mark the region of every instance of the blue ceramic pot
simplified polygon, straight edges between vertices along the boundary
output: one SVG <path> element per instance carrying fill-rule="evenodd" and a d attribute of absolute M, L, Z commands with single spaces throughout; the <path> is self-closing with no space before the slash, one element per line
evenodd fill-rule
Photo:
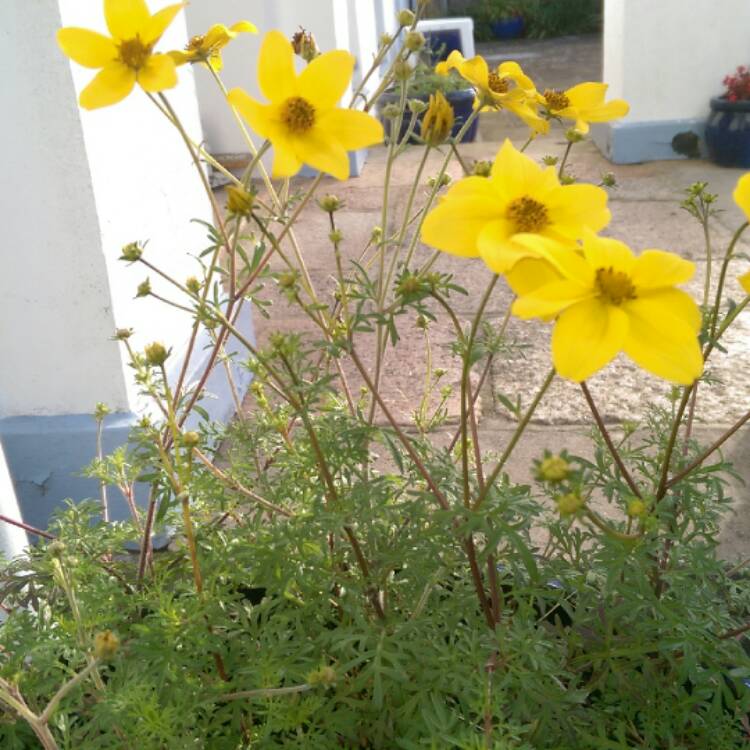
<path fill-rule="evenodd" d="M 505 40 L 518 38 L 523 35 L 525 26 L 523 16 L 518 15 L 507 18 L 504 18 L 490 23 L 490 27 L 493 34 L 497 39 Z"/>
<path fill-rule="evenodd" d="M 722 97 L 711 98 L 711 113 L 706 124 L 705 139 L 709 157 L 716 163 L 723 166 L 749 168 L 750 164 L 750 101 L 744 101 L 732 102 Z"/>
<path fill-rule="evenodd" d="M 459 91 L 445 92 L 444 96 L 451 105 L 454 111 L 455 121 L 451 135 L 456 138 L 462 126 L 472 112 L 475 95 L 473 89 L 464 89 Z M 399 93 L 388 91 L 380 96 L 377 103 L 377 109 L 383 123 L 386 133 L 390 138 L 390 131 L 393 121 L 382 117 L 382 108 L 391 103 L 399 104 L 400 99 Z M 476 137 L 479 117 L 476 117 L 463 137 L 462 143 L 473 142 Z M 402 123 L 399 135 L 399 140 L 403 139 L 408 129 L 410 118 L 408 110 Z M 409 99 L 418 99 L 426 102 L 430 99 L 428 95 L 409 95 Z M 414 132 L 419 135 L 423 113 L 418 116 Z M 411 138 L 412 144 L 419 141 L 415 138 Z"/>

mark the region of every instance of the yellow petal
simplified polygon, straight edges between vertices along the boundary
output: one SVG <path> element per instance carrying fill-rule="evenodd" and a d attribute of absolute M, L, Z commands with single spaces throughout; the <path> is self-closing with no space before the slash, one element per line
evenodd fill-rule
<path fill-rule="evenodd" d="M 279 31 L 271 31 L 265 35 L 260 49 L 258 65 L 258 81 L 261 92 L 268 100 L 275 102 L 281 101 L 298 94 L 297 76 L 294 69 L 292 45 L 283 33 Z"/>
<path fill-rule="evenodd" d="M 364 112 L 346 109 L 332 109 L 322 114 L 318 119 L 317 126 L 323 131 L 334 141 L 347 150 L 353 150 L 381 143 L 384 137 L 383 128 L 379 120 Z"/>
<path fill-rule="evenodd" d="M 445 61 L 442 61 L 436 64 L 435 68 L 435 72 L 441 75 L 447 75 L 451 69 L 457 69 L 465 62 L 465 58 L 459 50 L 452 50 Z"/>
<path fill-rule="evenodd" d="M 514 61 L 504 61 L 498 68 L 498 74 L 502 77 L 510 78 L 518 84 L 521 88 L 530 92 L 535 90 L 534 83 L 523 71 L 520 65 Z"/>
<path fill-rule="evenodd" d="M 219 51 L 215 49 L 209 56 L 206 62 L 209 67 L 216 72 L 220 72 L 223 68 L 223 60 Z"/>
<path fill-rule="evenodd" d="M 656 249 L 650 249 L 642 252 L 636 260 L 632 268 L 631 275 L 633 282 L 638 289 L 656 289 L 661 287 L 674 286 L 684 283 L 691 279 L 695 272 L 695 264 L 682 258 L 676 254 Z"/>
<path fill-rule="evenodd" d="M 609 84 L 596 82 L 584 82 L 570 88 L 564 92 L 572 107 L 578 109 L 590 109 L 601 105 L 604 101 Z"/>
<path fill-rule="evenodd" d="M 320 55 L 312 60 L 304 69 L 298 79 L 298 85 L 299 95 L 311 102 L 316 108 L 325 109 L 335 107 L 339 102 L 350 83 L 355 62 L 354 56 L 349 52 L 342 50 L 333 50 Z"/>
<path fill-rule="evenodd" d="M 557 231 L 569 239 L 574 240 L 582 237 L 585 227 L 595 232 L 605 227 L 609 222 L 611 215 L 607 207 L 608 196 L 605 190 L 594 185 L 582 184 L 580 185 L 566 185 L 549 194 L 544 201 L 548 208 L 550 221 L 554 224 Z"/>
<path fill-rule="evenodd" d="M 645 297 L 630 301 L 624 307 L 630 321 L 630 328 L 623 349 L 640 367 L 658 376 L 679 384 L 689 385 L 702 373 L 703 359 L 693 319 L 687 321 L 681 316 L 681 308 L 675 309 L 675 299 L 673 294 L 656 292 Z"/>
<path fill-rule="evenodd" d="M 687 292 L 673 288 L 667 289 L 658 289 L 639 294 L 635 300 L 629 300 L 623 303 L 623 309 L 628 313 L 632 308 L 639 316 L 650 304 L 654 311 L 654 315 L 659 314 L 657 310 L 668 309 L 670 316 L 678 318 L 691 328 L 695 336 L 699 334 L 702 324 L 702 317 L 700 309 L 694 300 Z"/>
<path fill-rule="evenodd" d="M 246 20 L 245 20 L 234 23 L 230 28 L 230 31 L 236 34 L 241 33 L 250 33 L 257 34 L 258 30 L 256 26 L 252 23 Z"/>
<path fill-rule="evenodd" d="M 178 3 L 166 7 L 160 10 L 150 17 L 148 23 L 142 33 L 144 41 L 149 44 L 155 44 L 161 37 L 172 22 L 177 14 L 185 5 L 185 3 Z"/>
<path fill-rule="evenodd" d="M 579 109 L 579 117 L 591 123 L 598 123 L 607 122 L 624 117 L 628 114 L 630 108 L 627 102 L 620 99 L 616 99 L 591 109 Z"/>
<path fill-rule="evenodd" d="M 481 230 L 477 238 L 477 246 L 480 255 L 489 268 L 495 273 L 504 274 L 523 258 L 528 257 L 532 254 L 524 247 L 513 241 L 514 231 L 512 226 L 507 220 L 500 218 L 486 224 Z"/>
<path fill-rule="evenodd" d="M 167 54 L 156 54 L 149 57 L 145 65 L 137 71 L 137 79 L 140 86 L 147 92 L 157 92 L 174 87 L 177 83 L 177 79 L 176 66 L 174 60 Z"/>
<path fill-rule="evenodd" d="M 194 53 L 189 53 L 185 51 L 175 50 L 167 53 L 173 60 L 177 66 L 179 66 L 191 62 L 195 57 Z"/>
<path fill-rule="evenodd" d="M 264 138 L 273 139 L 280 135 L 278 121 L 274 118 L 275 106 L 262 104 L 249 96 L 242 88 L 234 88 L 228 94 L 227 98 L 230 104 L 234 106 L 254 131 Z"/>
<path fill-rule="evenodd" d="M 588 378 L 611 361 L 622 348 L 628 334 L 629 326 L 628 316 L 618 307 L 607 305 L 596 299 L 591 299 L 579 303 L 562 312 L 555 326 L 552 336 L 552 355 L 555 368 L 560 375 L 579 383 Z"/>
<path fill-rule="evenodd" d="M 104 0 L 104 12 L 107 26 L 112 36 L 118 40 L 125 40 L 132 39 L 146 29 L 151 17 L 147 6 L 144 0 Z"/>
<path fill-rule="evenodd" d="M 748 173 L 739 178 L 733 193 L 733 198 L 735 202 L 745 215 L 746 219 L 750 222 L 750 173 Z"/>
<path fill-rule="evenodd" d="M 101 70 L 80 94 L 79 101 L 82 107 L 89 110 L 112 105 L 122 100 L 132 91 L 136 78 L 136 74 L 134 70 L 118 61 L 107 65 Z"/>
<path fill-rule="evenodd" d="M 594 272 L 590 265 L 586 262 L 576 246 L 568 246 L 544 236 L 529 234 L 519 234 L 514 237 L 515 242 L 522 245 L 534 255 L 548 261 L 558 272 L 562 277 L 575 282 L 581 286 L 593 289 L 594 279 Z"/>
<path fill-rule="evenodd" d="M 520 260 L 510 269 L 505 274 L 506 281 L 514 293 L 519 296 L 529 295 L 540 288 L 550 283 L 561 280 L 561 276 L 557 269 L 545 259 L 528 257 Z"/>
<path fill-rule="evenodd" d="M 746 294 L 750 295 L 750 271 L 749 271 L 738 277 L 738 281 L 743 289 L 746 293 Z"/>
<path fill-rule="evenodd" d="M 80 28 L 69 27 L 59 29 L 56 36 L 59 45 L 64 54 L 77 63 L 87 68 L 102 68 L 117 58 L 117 48 L 112 39 L 96 32 Z"/>
<path fill-rule="evenodd" d="M 502 192 L 510 196 L 519 196 L 527 194 L 543 172 L 541 168 L 534 160 L 517 150 L 508 138 L 506 139 L 498 152 L 493 165 L 490 178 L 502 187 Z"/>
<path fill-rule="evenodd" d="M 635 256 L 628 246 L 622 242 L 611 238 L 599 237 L 588 231 L 583 238 L 583 251 L 585 259 L 593 269 L 608 268 L 631 275 L 635 262 Z"/>
<path fill-rule="evenodd" d="M 497 204 L 488 198 L 464 197 L 451 198 L 447 195 L 437 207 L 426 216 L 422 228 L 422 241 L 426 244 L 443 251 L 465 257 L 477 257 L 479 253 L 477 239 L 483 228 L 498 217 Z"/>
<path fill-rule="evenodd" d="M 281 178 L 290 177 L 296 174 L 302 167 L 302 163 L 296 154 L 294 146 L 289 139 L 284 136 L 280 136 L 273 140 L 273 155 L 272 176 L 276 178 Z"/>
<path fill-rule="evenodd" d="M 458 68 L 460 75 L 476 87 L 483 90 L 487 90 L 489 86 L 489 69 L 485 60 L 480 56 L 477 56 L 463 61 Z"/>
<path fill-rule="evenodd" d="M 350 164 L 347 151 L 339 144 L 331 141 L 325 132 L 317 128 L 313 129 L 293 140 L 295 151 L 298 157 L 305 163 L 320 171 L 331 175 L 340 180 L 348 179 L 350 171 Z"/>
<path fill-rule="evenodd" d="M 556 279 L 536 289 L 531 293 L 522 296 L 514 302 L 512 309 L 513 314 L 522 319 L 538 318 L 547 318 L 563 311 L 584 301 L 593 299 L 594 291 L 568 279 Z"/>

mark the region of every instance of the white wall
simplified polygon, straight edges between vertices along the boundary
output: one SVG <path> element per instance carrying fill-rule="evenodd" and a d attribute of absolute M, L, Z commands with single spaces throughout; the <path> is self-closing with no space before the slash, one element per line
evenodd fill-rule
<path fill-rule="evenodd" d="M 640 122 L 704 118 L 709 112 L 709 98 L 723 93 L 722 79 L 739 65 L 750 62 L 750 2 L 745 0 L 605 0 L 604 59 L 603 80 L 610 84 L 610 96 L 625 98 L 631 105 L 630 115 L 623 122 Z"/>
<path fill-rule="evenodd" d="M 0 443 L 0 513 L 15 520 L 22 520 L 11 479 L 7 467 L 2 445 Z M 29 542 L 26 533 L 18 527 L 0 520 L 0 557 L 7 560 L 21 554 Z M 0 621 L 2 621 L 2 611 L 0 611 Z"/>
<path fill-rule="evenodd" d="M 189 220 L 210 218 L 208 203 L 180 137 L 139 89 L 115 106 L 89 112 L 78 108 L 77 95 L 96 72 L 68 62 L 58 48 L 53 34 L 62 24 L 104 30 L 102 3 L 73 0 L 5 0 L 0 5 L 0 88 L 13 103 L 12 116 L 0 117 L 0 140 L 5 146 L 5 174 L 0 186 L 3 227 L 0 250 L 4 270 L 0 276 L 0 416 L 86 413 L 100 400 L 123 412 L 135 408 L 136 392 L 119 344 L 110 340 L 116 327 L 134 327 L 136 347 L 157 338 L 180 349 L 190 331 L 187 316 L 150 299 L 133 300 L 137 284 L 146 276 L 145 269 L 117 261 L 122 245 L 133 240 L 150 240 L 145 255 L 183 280 L 198 268 L 185 254 L 205 248 L 205 230 Z M 180 85 L 167 94 L 196 141 L 202 138 L 191 69 L 180 70 Z M 182 48 L 188 38 L 183 14 L 179 14 L 158 49 Z M 150 274 L 154 291 L 173 297 L 167 283 Z"/>

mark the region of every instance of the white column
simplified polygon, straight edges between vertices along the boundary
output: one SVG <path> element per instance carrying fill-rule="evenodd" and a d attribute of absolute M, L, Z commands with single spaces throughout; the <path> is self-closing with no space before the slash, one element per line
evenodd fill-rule
<path fill-rule="evenodd" d="M 627 99 L 631 108 L 629 116 L 617 124 L 597 127 L 597 142 L 617 163 L 677 157 L 671 147 L 671 139 L 678 133 L 692 130 L 700 135 L 708 112 L 710 98 L 722 94 L 722 78 L 742 64 L 747 64 L 750 50 L 750 4 L 745 0 L 658 0 L 605 0 L 603 80 L 610 84 L 609 97 Z"/>
<path fill-rule="evenodd" d="M 0 443 L 0 514 L 14 520 L 22 520 L 15 494 L 13 484 L 7 466 L 3 450 Z M 0 556 L 7 561 L 22 554 L 28 543 L 27 535 L 21 528 L 0 520 Z M 0 611 L 0 621 L 3 615 Z"/>

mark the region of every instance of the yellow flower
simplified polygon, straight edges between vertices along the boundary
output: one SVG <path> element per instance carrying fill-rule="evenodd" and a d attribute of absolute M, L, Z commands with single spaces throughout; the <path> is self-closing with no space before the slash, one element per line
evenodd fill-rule
<path fill-rule="evenodd" d="M 623 100 L 617 99 L 605 102 L 605 95 L 608 87 L 606 83 L 585 82 L 563 91 L 548 89 L 540 96 L 539 100 L 552 116 L 575 121 L 574 129 L 583 135 L 589 132 L 589 123 L 597 123 L 606 122 L 624 117 L 629 113 L 629 104 Z"/>
<path fill-rule="evenodd" d="M 169 53 L 177 66 L 187 63 L 203 62 L 212 68 L 215 72 L 219 72 L 223 67 L 223 61 L 221 55 L 222 49 L 240 33 L 258 33 L 256 26 L 248 21 L 240 21 L 227 28 L 224 24 L 215 24 L 203 35 L 193 36 L 185 47 L 185 51 L 173 51 Z"/>
<path fill-rule="evenodd" d="M 425 243 L 448 253 L 466 257 L 480 257 L 495 273 L 507 273 L 521 257 L 539 257 L 535 250 L 516 241 L 520 235 L 535 234 L 571 244 L 580 238 L 586 228 L 597 231 L 606 226 L 610 218 L 605 191 L 597 186 L 581 184 L 561 186 L 553 167 L 543 168 L 513 147 L 507 139 L 497 154 L 489 177 L 470 176 L 462 179 L 451 187 L 439 205 L 426 216 L 422 230 L 422 238 Z"/>
<path fill-rule="evenodd" d="M 543 238 L 526 238 L 559 274 L 559 279 L 549 281 L 532 292 L 517 299 L 512 309 L 521 319 L 557 317 L 552 337 L 552 357 L 558 374 L 580 383 L 603 367 L 622 351 L 644 369 L 658 376 L 680 384 L 691 384 L 702 373 L 703 359 L 697 336 L 701 326 L 701 314 L 691 296 L 674 287 L 689 280 L 695 272 L 694 264 L 674 254 L 654 249 L 645 250 L 637 258 L 624 243 L 587 233 L 583 241 L 582 253 L 558 246 Z"/>
<path fill-rule="evenodd" d="M 279 178 L 294 175 L 304 163 L 341 180 L 349 177 L 349 160 L 347 152 L 382 142 L 384 129 L 377 120 L 367 113 L 336 107 L 351 80 L 355 59 L 349 52 L 341 50 L 330 51 L 318 56 L 297 76 L 294 68 L 292 44 L 281 32 L 271 31 L 264 38 L 259 55 L 258 80 L 261 93 L 270 101 L 266 104 L 257 101 L 237 87 L 228 93 L 229 101 L 257 133 L 271 141 L 274 148 L 273 174 Z"/>
<path fill-rule="evenodd" d="M 740 177 L 733 192 L 733 198 L 735 202 L 745 215 L 748 221 L 750 221 L 750 172 Z"/>
<path fill-rule="evenodd" d="M 144 91 L 157 92 L 174 87 L 177 82 L 175 63 L 168 54 L 153 54 L 153 49 L 184 3 L 170 5 L 151 15 L 144 0 L 104 0 L 104 14 L 111 38 L 91 30 L 73 27 L 60 28 L 57 33 L 57 41 L 64 54 L 82 66 L 100 70 L 80 95 L 79 104 L 87 110 L 115 104 L 129 95 L 137 81 Z"/>
<path fill-rule="evenodd" d="M 451 134 L 455 118 L 454 111 L 440 90 L 430 96 L 429 103 L 422 120 L 420 133 L 423 140 L 431 146 L 437 146 L 444 142 Z"/>
<path fill-rule="evenodd" d="M 453 50 L 446 60 L 436 65 L 435 72 L 446 76 L 450 70 L 454 69 L 473 86 L 477 94 L 474 106 L 487 110 L 504 108 L 515 114 L 537 133 L 546 133 L 549 128 L 549 122 L 538 114 L 537 107 L 539 95 L 532 80 L 523 71 L 518 63 L 511 61 L 502 62 L 494 71 L 490 69 L 485 59 L 480 56 L 476 56 L 467 60 L 458 50 Z"/>
<path fill-rule="evenodd" d="M 750 270 L 739 277 L 738 276 L 738 280 L 742 288 L 746 293 L 746 294 L 750 295 Z"/>

